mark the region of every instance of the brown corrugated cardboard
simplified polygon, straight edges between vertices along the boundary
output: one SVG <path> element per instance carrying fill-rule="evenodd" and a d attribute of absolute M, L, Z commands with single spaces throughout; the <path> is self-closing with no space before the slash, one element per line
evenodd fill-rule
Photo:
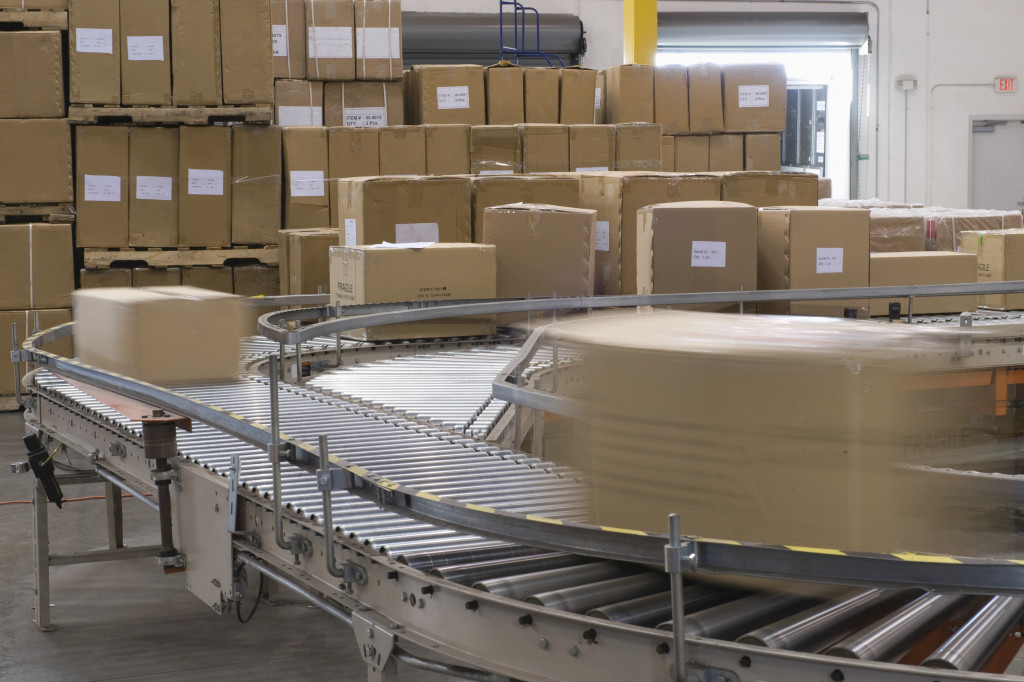
<path fill-rule="evenodd" d="M 220 0 L 220 16 L 222 39 L 222 61 L 223 99 L 225 104 L 272 104 L 274 95 L 273 78 L 273 51 L 272 22 L 268 0 Z"/>
<path fill-rule="evenodd" d="M 653 123 L 655 119 L 654 92 L 654 67 L 648 65 L 629 64 L 614 67 L 605 71 L 606 122 L 612 124 L 636 122 Z"/>
<path fill-rule="evenodd" d="M 706 172 L 710 170 L 710 142 L 711 136 L 703 135 L 696 135 L 692 136 L 679 136 L 675 138 L 675 172 Z"/>
<path fill-rule="evenodd" d="M 559 69 L 559 123 L 566 125 L 577 125 L 598 123 L 595 111 L 600 110 L 597 101 L 597 72 L 591 69 L 576 66 Z"/>
<path fill-rule="evenodd" d="M 976 281 L 982 283 L 1024 280 L 1024 229 L 965 232 L 961 234 L 961 247 L 964 254 L 973 254 L 977 256 Z M 1024 292 L 1012 294 L 993 294 L 978 296 L 979 304 L 986 307 L 1003 310 L 1024 310 Z M 922 299 L 918 297 L 915 301 L 915 313 L 918 301 Z"/>
<path fill-rule="evenodd" d="M 638 211 L 637 288 L 639 294 L 751 291 L 757 289 L 757 209 L 748 205 L 729 202 L 712 201 L 708 202 L 684 202 L 649 206 Z M 709 304 L 693 308 L 710 311 L 737 310 L 736 304 Z"/>
<path fill-rule="evenodd" d="M 120 55 L 119 0 L 76 0 L 69 9 L 69 101 L 75 104 L 119 104 L 121 95 L 120 74 Z"/>
<path fill-rule="evenodd" d="M 132 283 L 132 272 L 130 268 L 112 268 L 100 270 L 90 270 L 82 268 L 79 272 L 80 284 L 82 289 L 93 288 L 126 287 L 131 287 Z"/>
<path fill-rule="evenodd" d="M 329 260 L 329 247 L 339 243 L 339 230 L 332 228 L 310 228 L 312 229 L 286 230 L 279 233 L 280 250 L 279 269 L 280 293 L 293 295 L 325 293 L 330 291 Z"/>
<path fill-rule="evenodd" d="M 688 70 L 690 134 L 706 134 L 719 133 L 724 131 L 722 84 L 722 68 L 716 64 L 705 63 L 690 66 Z"/>
<path fill-rule="evenodd" d="M 171 0 L 171 46 L 173 99 L 174 105 L 218 105 L 222 103 L 221 43 L 219 0 Z"/>
<path fill-rule="evenodd" d="M 132 277 L 134 288 L 169 286 L 181 286 L 182 282 L 181 268 L 177 267 L 156 268 L 142 267 L 137 267 L 132 269 Z"/>
<path fill-rule="evenodd" d="M 427 175 L 434 175 L 467 174 L 471 172 L 470 148 L 471 134 L 471 125 L 449 124 L 447 125 L 424 125 L 425 137 Z"/>
<path fill-rule="evenodd" d="M 648 124 L 633 123 L 615 125 L 615 171 L 661 171 L 661 129 L 659 124 Z"/>
<path fill-rule="evenodd" d="M 663 136 L 661 139 L 661 171 L 666 172 L 675 172 L 675 138 L 671 136 Z"/>
<path fill-rule="evenodd" d="M 559 120 L 559 69 L 545 67 L 532 67 L 524 69 L 524 99 L 525 123 L 542 123 L 557 124 Z"/>
<path fill-rule="evenodd" d="M 426 157 L 425 134 L 424 129 L 420 126 L 393 126 L 379 129 L 380 175 L 426 175 Z"/>
<path fill-rule="evenodd" d="M 737 171 L 744 170 L 744 135 L 711 135 L 709 141 L 709 171 Z"/>
<path fill-rule="evenodd" d="M 349 246 L 387 242 L 398 243 L 421 242 L 472 242 L 472 199 L 471 180 L 467 177 L 424 177 L 414 178 L 383 177 L 338 180 L 338 215 L 333 217 L 333 223 L 340 228 L 340 244 Z"/>
<path fill-rule="evenodd" d="M 229 246 L 231 242 L 231 186 L 230 177 L 232 165 L 231 128 L 220 126 L 184 126 L 180 129 L 179 150 L 179 242 L 181 246 Z"/>
<path fill-rule="evenodd" d="M 483 126 L 486 122 L 486 108 L 483 67 L 476 65 L 418 65 L 413 67 L 409 73 L 407 100 L 408 115 L 407 124 L 434 124 L 457 123 Z"/>
<path fill-rule="evenodd" d="M 1022 225 L 1022 216 L 1020 211 L 993 211 L 981 209 L 938 209 L 931 217 L 934 221 L 933 239 L 935 243 L 928 249 L 939 251 L 960 251 L 960 233 L 967 231 L 979 231 L 1013 229 L 1020 229 Z"/>
<path fill-rule="evenodd" d="M 130 127 L 128 137 L 129 151 L 128 216 L 128 245 L 132 247 L 173 247 L 178 245 L 178 204 L 179 200 L 178 183 L 179 129 L 172 127 Z"/>
<path fill-rule="evenodd" d="M 234 127 L 232 135 L 232 185 L 231 240 L 233 244 L 276 244 L 277 232 L 281 227 L 282 167 L 282 131 L 278 126 L 245 125 Z"/>
<path fill-rule="evenodd" d="M 817 206 L 817 175 L 807 173 L 735 172 L 737 173 L 721 173 L 722 191 L 721 200 L 747 203 L 759 207 L 782 206 Z"/>
<path fill-rule="evenodd" d="M 481 176 L 473 179 L 473 240 L 478 243 L 483 242 L 483 222 L 485 208 L 515 203 L 548 204 L 576 208 L 580 207 L 580 182 L 578 177 L 522 176 Z"/>
<path fill-rule="evenodd" d="M 25 338 L 36 330 L 36 321 L 38 317 L 38 329 L 43 330 L 72 321 L 69 308 L 62 309 L 24 310 L 0 312 L 0 326 L 9 331 L 12 324 L 16 325 L 17 333 L 16 349 L 12 344 L 13 340 L 10 333 L 5 334 L 0 342 L 0 353 L 5 357 L 10 357 L 10 350 L 20 350 Z M 17 366 L 9 362 L 0 367 L 0 394 L 5 395 L 24 392 L 24 388 L 16 389 L 15 382 L 21 380 L 21 375 L 15 376 Z M 67 358 L 73 357 L 71 339 L 67 338 L 43 347 L 48 351 Z M 22 375 L 33 367 L 20 366 Z"/>
<path fill-rule="evenodd" d="M 485 68 L 485 84 L 487 125 L 513 125 L 525 122 L 524 83 L 523 67 L 505 61 Z"/>
<path fill-rule="evenodd" d="M 522 150 L 523 173 L 569 172 L 569 138 L 567 126 L 548 124 L 524 124 L 519 126 Z"/>
<path fill-rule="evenodd" d="M 870 253 L 870 287 L 976 283 L 979 275 L 979 259 L 975 253 L 929 252 L 906 252 L 902 253 Z M 931 314 L 973 312 L 978 308 L 979 296 L 937 296 L 914 298 L 913 314 Z M 907 298 L 893 299 L 870 299 L 869 310 L 871 316 L 889 315 L 889 303 L 898 302 L 903 307 L 901 312 L 906 312 Z"/>
<path fill-rule="evenodd" d="M 584 174 L 581 179 L 581 207 L 597 210 L 596 259 L 596 292 L 602 295 L 636 294 L 636 218 L 638 210 L 646 205 L 683 201 L 714 201 L 720 197 L 720 182 L 718 177 L 709 175 L 675 175 L 655 173 L 611 173 L 607 174 Z"/>
<path fill-rule="evenodd" d="M 402 125 L 404 118 L 404 111 L 402 97 L 402 84 L 398 82 L 354 82 L 330 82 L 324 84 L 324 124 L 329 127 L 342 126 L 380 128 L 386 126 Z M 368 0 L 374 2 L 379 0 Z"/>
<path fill-rule="evenodd" d="M 830 178 L 818 178 L 818 197 L 819 201 L 822 199 L 832 198 L 832 183 Z"/>
<path fill-rule="evenodd" d="M 0 230 L 0 309 L 7 310 L 68 307 L 74 283 L 72 232 L 71 225 L 34 223 L 5 225 Z"/>
<path fill-rule="evenodd" d="M 306 43 L 305 20 L 305 0 L 271 0 L 272 42 L 274 73 L 274 79 L 306 79 Z"/>
<path fill-rule="evenodd" d="M 329 167 L 328 156 L 328 129 L 319 127 L 287 127 L 282 129 L 284 182 L 285 195 L 284 229 L 319 227 L 328 227 L 331 223 L 330 201 L 327 195 Z"/>
<path fill-rule="evenodd" d="M 471 170 L 473 174 L 503 175 L 520 173 L 522 169 L 522 150 L 519 129 L 515 126 L 473 126 L 471 133 Z"/>
<path fill-rule="evenodd" d="M 145 289 L 93 289 L 76 291 L 74 298 L 74 341 L 77 353 L 82 362 L 140 380 L 156 384 L 217 382 L 237 377 L 239 338 L 242 328 L 243 302 L 241 298 L 219 292 L 189 287 L 156 287 Z"/>
<path fill-rule="evenodd" d="M 342 81 L 355 80 L 354 37 L 354 9 L 352 0 L 306 0 L 305 10 L 306 26 L 307 77 L 312 80 L 325 81 L 337 80 Z"/>
<path fill-rule="evenodd" d="M 261 296 L 275 296 L 279 294 L 279 273 L 277 267 L 262 265 L 247 265 L 245 266 L 236 266 L 231 269 L 233 276 L 233 289 L 235 294 L 248 297 Z"/>
<path fill-rule="evenodd" d="M 496 291 L 496 270 L 495 247 L 487 245 L 459 244 L 434 244 L 418 248 L 400 248 L 376 246 L 332 246 L 330 252 L 331 286 L 331 302 L 347 305 L 425 300 L 449 300 L 494 299 Z M 351 331 L 346 335 L 363 340 L 390 340 L 491 335 L 495 330 L 494 317 L 485 315 L 389 325 Z"/>
<path fill-rule="evenodd" d="M 779 171 L 781 167 L 781 135 L 768 133 L 769 134 L 750 134 L 744 135 L 745 156 L 744 170 L 759 171 Z"/>
<path fill-rule="evenodd" d="M 290 126 L 319 126 L 324 124 L 324 83 L 305 80 L 276 80 L 275 85 L 275 120 L 276 124 L 283 127 Z"/>
<path fill-rule="evenodd" d="M 368 81 L 391 81 L 401 78 L 403 67 L 402 32 L 401 23 L 402 13 L 400 0 L 356 0 L 354 9 L 356 56 L 356 79 Z"/>
<path fill-rule="evenodd" d="M 772 290 L 865 287 L 869 285 L 868 211 L 859 209 L 837 209 L 804 206 L 760 209 L 758 216 L 758 290 Z M 867 301 L 862 299 L 836 300 L 838 301 L 763 303 L 758 305 L 759 312 L 770 314 L 791 314 L 842 317 L 846 308 L 857 308 L 862 316 L 867 312 Z"/>
<path fill-rule="evenodd" d="M 170 47 L 170 6 L 168 0 L 134 0 L 120 3 L 121 79 L 121 104 L 126 105 L 168 105 L 172 103 Z"/>
<path fill-rule="evenodd" d="M 609 171 L 615 168 L 615 130 L 613 126 L 597 125 L 571 125 L 569 129 L 569 168 L 571 172 L 594 171 Z"/>
<path fill-rule="evenodd" d="M 67 119 L 1 119 L 0 124 L 0 167 L 0 203 L 71 202 L 74 197 L 72 182 L 71 132 Z"/>
<path fill-rule="evenodd" d="M 332 127 L 328 129 L 328 174 L 327 189 L 331 215 L 337 212 L 337 180 L 343 178 L 371 176 L 380 175 L 379 136 L 379 129 L 375 128 Z"/>
<path fill-rule="evenodd" d="M 182 285 L 196 287 L 226 293 L 233 293 L 232 268 L 228 267 L 218 266 L 214 267 L 191 267 L 182 269 L 181 274 Z"/>
<path fill-rule="evenodd" d="M 0 94 L 0 118 L 59 118 L 64 116 L 63 64 L 60 31 L 10 31 L 0 33 Z"/>
<path fill-rule="evenodd" d="M 607 104 L 606 90 L 607 92 L 605 73 L 601 70 L 597 76 L 597 83 L 595 91 L 595 115 L 594 124 L 605 124 L 609 123 L 606 112 Z"/>
<path fill-rule="evenodd" d="M 727 65 L 722 68 L 724 125 L 725 132 L 784 132 L 786 124 L 787 85 L 785 67 L 780 64 L 749 64 L 745 65 Z"/>
<path fill-rule="evenodd" d="M 687 67 L 680 65 L 662 65 L 654 68 L 654 100 L 655 112 L 653 122 L 660 124 L 664 135 L 681 135 L 690 133 L 689 116 L 687 74 Z"/>
<path fill-rule="evenodd" d="M 68 0 L 0 0 L 0 8 L 7 9 L 67 11 L 68 7 Z"/>
<path fill-rule="evenodd" d="M 81 247 L 127 247 L 129 243 L 129 128 L 125 126 L 77 126 L 76 131 L 76 244 Z"/>

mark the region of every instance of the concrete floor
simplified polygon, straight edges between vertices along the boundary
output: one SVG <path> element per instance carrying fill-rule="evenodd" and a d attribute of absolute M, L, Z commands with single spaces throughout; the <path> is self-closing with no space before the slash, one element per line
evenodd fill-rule
<path fill-rule="evenodd" d="M 354 637 L 347 626 L 315 608 L 299 604 L 261 605 L 250 624 L 239 624 L 234 614 L 219 616 L 186 591 L 183 574 L 165 575 L 152 558 L 51 568 L 51 620 L 58 630 L 43 634 L 33 623 L 33 549 L 32 510 L 29 504 L 0 504 L 0 675 L 2 682 L 85 682 L 142 680 L 149 682 L 245 681 L 249 682 L 295 680 L 345 682 L 366 679 L 366 668 L 356 653 Z M 106 548 L 105 504 L 102 500 L 68 502 L 61 511 L 50 505 L 51 554 Z M 0 413 L 0 502 L 28 500 L 35 479 L 30 474 L 10 475 L 9 463 L 24 460 L 24 425 L 21 413 Z M 156 513 L 132 498 L 124 501 L 126 546 L 159 543 Z M 452 679 L 399 666 L 402 682 L 439 682 Z M 104 494 L 100 484 L 75 486 L 64 491 L 69 498 Z"/>

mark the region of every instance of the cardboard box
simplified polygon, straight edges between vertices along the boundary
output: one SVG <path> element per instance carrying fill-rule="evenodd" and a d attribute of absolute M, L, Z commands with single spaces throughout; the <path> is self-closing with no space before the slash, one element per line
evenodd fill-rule
<path fill-rule="evenodd" d="M 213 267 L 189 267 L 181 270 L 181 280 L 182 285 L 217 291 L 230 294 L 234 292 L 232 274 L 232 268 L 219 266 Z"/>
<path fill-rule="evenodd" d="M 709 134 L 724 132 L 722 81 L 722 68 L 716 64 L 704 63 L 688 67 L 689 107 L 690 134 Z"/>
<path fill-rule="evenodd" d="M 607 174 L 584 174 L 581 179 L 581 207 L 597 210 L 595 291 L 601 295 L 636 294 L 636 276 L 637 212 L 642 206 L 682 201 L 717 201 L 721 191 L 718 177 L 709 175 L 675 175 L 655 173 L 611 173 Z"/>
<path fill-rule="evenodd" d="M 282 129 L 283 155 L 283 167 L 285 172 L 284 223 L 285 229 L 329 226 L 331 221 L 327 179 L 329 171 L 328 152 L 328 132 L 326 128 L 312 127 L 287 127 Z"/>
<path fill-rule="evenodd" d="M 82 268 L 79 272 L 80 288 L 84 289 L 91 288 L 132 287 L 132 271 L 128 268 L 111 268 L 100 270 L 90 270 Z"/>
<path fill-rule="evenodd" d="M 675 138 L 671 136 L 663 136 L 661 139 L 661 171 L 666 172 L 675 172 Z"/>
<path fill-rule="evenodd" d="M 0 118 L 59 118 L 64 116 L 64 92 L 63 63 L 60 31 L 10 31 L 0 33 L 0 64 L 5 65 L 0 70 Z"/>
<path fill-rule="evenodd" d="M 606 112 L 607 107 L 606 86 L 605 72 L 601 71 L 597 75 L 597 85 L 595 91 L 595 115 L 594 124 L 605 124 L 609 123 Z"/>
<path fill-rule="evenodd" d="M 220 0 L 220 16 L 222 40 L 222 63 L 223 99 L 225 104 L 272 104 L 274 98 L 272 21 L 268 0 Z"/>
<path fill-rule="evenodd" d="M 0 310 L 11 310 L 45 308 L 65 308 L 70 306 L 71 292 L 74 288 L 72 229 L 70 225 L 38 223 L 4 225 L 0 231 Z"/>
<path fill-rule="evenodd" d="M 525 123 L 524 85 L 524 69 L 519 65 L 504 61 L 484 69 L 485 82 L 487 125 L 512 125 Z"/>
<path fill-rule="evenodd" d="M 727 65 L 722 68 L 724 132 L 784 132 L 786 127 L 787 87 L 785 67 L 780 64 L 749 64 L 745 65 Z"/>
<path fill-rule="evenodd" d="M 830 178 L 818 178 L 818 200 L 827 199 L 832 197 L 832 183 Z"/>
<path fill-rule="evenodd" d="M 338 184 L 338 215 L 333 217 L 335 226 L 339 227 L 341 244 L 349 246 L 387 242 L 398 243 L 423 242 L 472 242 L 472 197 L 471 180 L 467 177 L 421 177 L 417 178 L 381 177 L 340 180 Z"/>
<path fill-rule="evenodd" d="M 129 162 L 128 201 L 128 245 L 132 247 L 176 247 L 179 243 L 178 233 L 179 173 L 179 129 L 175 127 L 129 127 L 128 132 Z"/>
<path fill-rule="evenodd" d="M 170 105 L 172 101 L 170 46 L 170 8 L 168 0 L 133 0 L 120 4 L 121 78 L 121 104 L 126 105 Z"/>
<path fill-rule="evenodd" d="M 271 0 L 272 42 L 274 79 L 306 79 L 306 51 L 305 0 Z"/>
<path fill-rule="evenodd" d="M 222 85 L 220 16 L 218 0 L 171 0 L 171 46 L 173 101 L 175 105 L 218 105 L 222 103 L 223 92 Z"/>
<path fill-rule="evenodd" d="M 959 253 L 945 252 L 906 252 L 902 253 L 870 253 L 870 287 L 976 283 L 979 275 L 979 258 L 974 252 Z M 934 297 L 914 297 L 913 314 L 931 314 L 973 312 L 978 308 L 979 296 L 938 296 Z M 906 315 L 908 302 L 906 298 L 869 299 L 869 312 L 871 316 L 887 316 L 890 302 L 901 303 L 901 311 Z"/>
<path fill-rule="evenodd" d="M 681 136 L 675 137 L 675 172 L 706 172 L 710 170 L 710 144 L 711 136 L 705 135 L 696 135 L 692 136 Z"/>
<path fill-rule="evenodd" d="M 654 67 L 649 65 L 628 64 L 614 67 L 605 71 L 606 122 L 611 124 L 632 123 L 630 122 L 651 123 L 655 122 Z"/>
<path fill-rule="evenodd" d="M 76 131 L 76 242 L 79 247 L 127 247 L 129 243 L 129 128 L 125 126 L 77 126 Z"/>
<path fill-rule="evenodd" d="M 312 228 L 281 231 L 279 238 L 280 249 L 279 268 L 280 293 L 292 295 L 326 293 L 330 291 L 329 256 L 329 248 L 339 242 L 339 231 L 334 228 Z"/>
<path fill-rule="evenodd" d="M 380 175 L 379 129 L 370 128 L 333 127 L 328 130 L 328 166 L 329 176 L 327 188 L 331 215 L 337 214 L 337 181 L 344 178 L 374 176 Z"/>
<path fill-rule="evenodd" d="M 305 80 L 276 80 L 275 85 L 275 119 L 276 124 L 283 127 L 292 126 L 320 126 L 324 124 L 324 83 Z"/>
<path fill-rule="evenodd" d="M 546 298 L 554 295 L 568 297 L 590 296 L 594 294 L 595 211 L 540 204 L 512 204 L 484 209 L 483 242 L 497 247 L 497 298 Z M 498 316 L 498 325 L 506 325 L 527 318 L 526 313 L 506 313 Z M 531 314 L 531 319 L 540 323 L 551 318 L 551 313 Z"/>
<path fill-rule="evenodd" d="M 7 9 L 67 11 L 68 7 L 68 0 L 0 0 L 0 8 Z"/>
<path fill-rule="evenodd" d="M 118 0 L 75 0 L 69 11 L 69 101 L 74 104 L 119 104 L 121 95 L 120 16 Z"/>
<path fill-rule="evenodd" d="M 231 128 L 222 126 L 184 126 L 180 128 L 179 151 L 179 244 L 183 246 L 229 246 L 231 242 L 231 171 L 232 167 Z"/>
<path fill-rule="evenodd" d="M 709 171 L 737 171 L 744 170 L 744 135 L 711 135 L 709 141 Z"/>
<path fill-rule="evenodd" d="M 277 231 L 281 228 L 282 166 L 282 135 L 280 127 L 260 125 L 241 125 L 233 127 L 232 140 L 231 240 L 233 244 L 277 244 Z"/>
<path fill-rule="evenodd" d="M 779 207 L 760 210 L 758 216 L 758 290 L 773 290 L 865 287 L 869 285 L 869 212 L 861 209 L 836 209 L 821 207 Z M 763 303 L 758 305 L 759 312 L 770 314 L 788 314 L 842 317 L 846 308 L 857 308 L 864 316 L 869 304 L 863 299 L 846 300 Z"/>
<path fill-rule="evenodd" d="M 566 125 L 572 125 L 593 124 L 598 122 L 596 113 L 600 108 L 597 92 L 597 71 L 576 66 L 559 69 L 559 123 Z"/>
<path fill-rule="evenodd" d="M 0 353 L 9 358 L 11 350 L 20 350 L 26 338 L 37 330 L 38 319 L 38 330 L 45 330 L 71 321 L 70 308 L 62 309 L 22 310 L 0 312 L 0 323 L 7 332 L 0 341 Z M 17 392 L 24 393 L 24 389 L 17 390 L 14 382 L 20 382 L 23 375 L 35 367 L 21 365 L 21 375 L 15 375 L 16 365 L 6 361 L 0 369 L 0 394 L 11 395 Z M 71 338 L 67 338 L 43 347 L 48 351 L 66 358 L 73 357 Z M 12 324 L 16 325 L 17 333 L 16 349 L 12 343 L 12 336 L 10 332 Z"/>
<path fill-rule="evenodd" d="M 408 88 L 408 117 L 406 122 L 412 124 L 444 124 L 455 123 L 475 125 L 484 125 L 486 121 L 486 108 L 483 67 L 476 65 L 417 65 L 410 70 Z"/>
<path fill-rule="evenodd" d="M 571 172 L 593 171 L 600 172 L 613 170 L 615 166 L 615 130 L 613 126 L 597 125 L 570 125 L 569 130 L 569 168 Z"/>
<path fill-rule="evenodd" d="M 757 289 L 757 209 L 748 205 L 729 202 L 712 201 L 659 204 L 640 209 L 638 217 L 638 240 L 637 289 L 640 294 L 752 291 Z M 710 311 L 738 310 L 737 304 L 709 304 L 688 308 Z"/>
<path fill-rule="evenodd" d="M 920 210 L 906 209 L 871 209 L 870 214 L 870 252 L 910 252 L 931 250 L 933 243 L 935 228 L 934 219 L 929 224 L 929 219 Z"/>
<path fill-rule="evenodd" d="M 543 124 L 524 124 L 519 126 L 522 150 L 523 173 L 569 172 L 569 138 L 567 126 Z"/>
<path fill-rule="evenodd" d="M 350 81 L 355 79 L 354 39 L 354 9 L 352 0 L 305 0 L 306 28 L 307 76 L 310 80 L 325 81 Z"/>
<path fill-rule="evenodd" d="M 67 119 L 2 119 L 0 123 L 0 169 L 0 203 L 70 202 L 74 199 L 70 127 Z"/>
<path fill-rule="evenodd" d="M 363 81 L 390 81 L 401 79 L 403 68 L 402 27 L 401 0 L 356 0 L 354 9 L 356 56 L 356 79 Z"/>
<path fill-rule="evenodd" d="M 428 175 L 470 174 L 471 170 L 470 148 L 472 127 L 468 125 L 448 124 L 450 125 L 425 125 L 426 171 Z"/>
<path fill-rule="evenodd" d="M 687 74 L 687 67 L 682 65 L 662 65 L 654 68 L 654 104 L 655 110 L 653 122 L 660 124 L 664 135 L 682 135 L 690 133 L 689 116 Z"/>
<path fill-rule="evenodd" d="M 144 267 L 137 267 L 132 269 L 132 274 L 133 286 L 136 288 L 153 287 L 172 286 L 176 287 L 182 284 L 181 268 L 177 267 L 154 268 Z"/>
<path fill-rule="evenodd" d="M 808 173 L 735 172 L 721 174 L 722 192 L 721 200 L 750 204 L 759 207 L 782 206 L 817 206 L 817 175 Z"/>
<path fill-rule="evenodd" d="M 522 150 L 519 129 L 515 126 L 473 126 L 471 133 L 471 170 L 472 174 L 499 175 L 516 174 L 522 172 Z"/>
<path fill-rule="evenodd" d="M 960 235 L 966 231 L 981 231 L 1023 228 L 1021 211 L 994 211 L 982 209 L 936 209 L 930 217 L 934 223 L 932 231 L 933 241 L 928 250 L 945 251 L 960 251 Z"/>
<path fill-rule="evenodd" d="M 248 297 L 261 296 L 275 296 L 279 294 L 279 273 L 277 267 L 262 265 L 247 265 L 245 266 L 236 266 L 230 269 L 233 275 L 233 289 L 235 294 Z"/>
<path fill-rule="evenodd" d="M 532 67 L 524 69 L 524 97 L 525 123 L 540 123 L 557 124 L 559 120 L 559 70 L 547 67 Z"/>
<path fill-rule="evenodd" d="M 781 134 L 744 134 L 745 160 L 743 169 L 751 171 L 781 171 Z"/>
<path fill-rule="evenodd" d="M 380 175 L 426 175 L 426 153 L 425 132 L 421 126 L 393 126 L 379 129 Z"/>
<path fill-rule="evenodd" d="M 324 124 L 329 127 L 340 126 L 380 128 L 386 126 L 399 126 L 403 124 L 404 116 L 402 93 L 402 86 L 400 82 L 354 82 L 330 82 L 324 84 Z M 368 0 L 375 3 L 381 0 Z"/>
<path fill-rule="evenodd" d="M 240 333 L 242 326 L 243 300 L 232 295 L 190 287 L 156 287 L 144 289 L 93 289 L 76 291 L 74 297 L 74 341 L 77 354 L 82 362 L 140 380 L 160 385 L 227 381 L 237 378 Z"/>
<path fill-rule="evenodd" d="M 976 274 L 976 281 L 984 283 L 1024 280 L 1024 230 L 1015 229 L 999 231 L 971 231 L 962 233 L 961 244 L 963 254 L 973 254 L 977 257 Z M 1024 310 L 1024 292 L 1011 294 L 990 294 L 977 297 L 979 305 L 999 310 Z M 915 298 L 915 313 L 919 301 L 924 299 Z"/>
<path fill-rule="evenodd" d="M 615 171 L 661 171 L 661 127 L 656 124 L 635 124 L 621 124 L 615 126 L 615 139 L 616 143 L 615 154 Z"/>
<path fill-rule="evenodd" d="M 516 203 L 560 205 L 575 208 L 580 207 L 580 181 L 577 177 L 521 176 L 481 176 L 473 179 L 473 240 L 478 243 L 483 243 L 483 232 L 484 212 L 486 208 Z"/>
<path fill-rule="evenodd" d="M 494 246 L 470 244 L 433 244 L 425 247 L 403 248 L 376 246 L 332 246 L 330 250 L 331 304 L 353 305 L 424 300 L 448 300 L 493 299 L 496 293 L 496 259 Z M 448 318 L 354 330 L 345 335 L 362 340 L 390 340 L 493 335 L 495 331 L 494 315 Z"/>

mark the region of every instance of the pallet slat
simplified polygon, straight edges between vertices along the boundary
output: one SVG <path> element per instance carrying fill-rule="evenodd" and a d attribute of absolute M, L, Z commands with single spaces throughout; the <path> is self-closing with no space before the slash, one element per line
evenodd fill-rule
<path fill-rule="evenodd" d="M 17 24 L 25 28 L 31 28 L 53 30 L 69 30 L 67 11 L 30 10 L 12 9 L 0 9 L 0 24 Z"/>
<path fill-rule="evenodd" d="M 56 203 L 54 204 L 30 204 L 0 205 L 0 224 L 24 222 L 28 220 L 35 222 L 64 223 L 74 223 L 75 215 L 73 204 L 69 203 Z"/>
<path fill-rule="evenodd" d="M 68 117 L 71 123 L 131 122 L 137 124 L 173 124 L 206 125 L 216 122 L 235 121 L 249 123 L 270 123 L 272 114 L 272 107 L 268 105 L 236 106 L 231 105 L 203 107 L 199 106 L 179 107 L 129 107 L 74 105 L 69 107 Z"/>
<path fill-rule="evenodd" d="M 279 252 L 276 246 L 260 248 L 230 249 L 160 250 L 112 250 L 89 248 L 84 249 L 84 265 L 86 269 L 106 269 L 117 263 L 143 262 L 152 267 L 222 266 L 231 261 L 255 261 L 272 267 L 279 264 Z"/>

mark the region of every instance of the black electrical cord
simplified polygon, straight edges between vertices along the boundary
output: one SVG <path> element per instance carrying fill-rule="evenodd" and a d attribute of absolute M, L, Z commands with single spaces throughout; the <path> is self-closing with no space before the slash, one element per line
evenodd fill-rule
<path fill-rule="evenodd" d="M 264 576 L 260 572 L 259 577 L 258 589 L 256 594 L 256 598 L 252 607 L 247 616 L 243 619 L 241 611 L 242 603 L 241 597 L 236 603 L 236 615 L 239 622 L 243 624 L 250 622 L 257 610 L 261 600 L 264 586 Z M 238 574 L 239 579 L 248 586 L 247 572 L 244 565 L 239 567 Z"/>

